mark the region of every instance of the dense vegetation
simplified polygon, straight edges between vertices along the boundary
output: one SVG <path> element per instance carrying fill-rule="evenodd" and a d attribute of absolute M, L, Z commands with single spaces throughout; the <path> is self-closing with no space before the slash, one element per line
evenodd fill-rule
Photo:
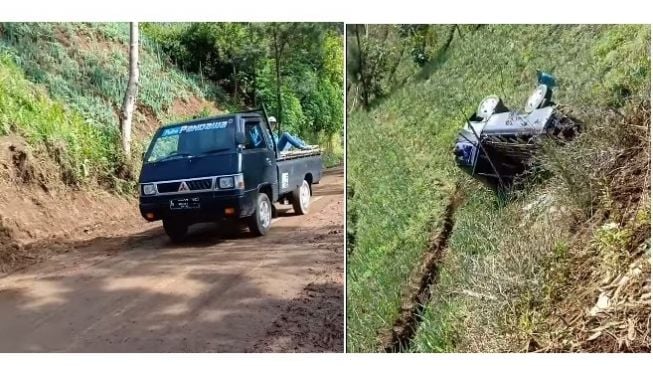
<path fill-rule="evenodd" d="M 162 123 L 214 113 L 249 108 L 264 102 L 272 114 L 281 109 L 283 128 L 299 134 L 309 142 L 327 145 L 327 163 L 335 165 L 342 157 L 342 41 L 342 30 L 335 26 L 324 24 L 219 24 L 215 23 L 159 24 L 142 24 L 140 68 L 141 74 L 134 127 L 135 137 L 132 153 L 138 160 L 154 128 Z M 107 188 L 130 191 L 138 166 L 126 165 L 118 140 L 118 114 L 124 96 L 128 73 L 128 52 L 129 29 L 127 23 L 1 23 L 0 31 L 0 135 L 16 134 L 25 138 L 35 155 L 51 157 L 61 168 L 61 178 L 67 184 L 74 186 L 97 183 Z M 275 103 L 279 84 L 280 104 Z M 276 73 L 277 60 L 279 67 L 279 79 Z"/>
<path fill-rule="evenodd" d="M 35 154 L 52 157 L 61 167 L 62 180 L 67 184 L 76 186 L 97 182 L 110 189 L 128 189 L 133 183 L 133 170 L 126 167 L 118 141 L 118 112 L 126 88 L 128 59 L 126 49 L 128 38 L 128 24 L 112 23 L 5 23 L 0 26 L 0 52 L 2 56 L 2 72 L 12 77 L 1 80 L 5 91 L 5 105 L 0 114 L 4 122 L 2 134 L 13 133 L 26 137 Z M 138 140 L 133 153 L 138 156 L 147 142 L 148 135 L 159 123 L 191 115 L 174 115 L 172 106 L 176 102 L 193 98 L 219 99 L 220 88 L 212 88 L 197 77 L 180 71 L 160 57 L 155 46 L 145 38 L 142 46 L 141 69 L 142 77 L 135 126 Z M 43 108 L 43 99 L 58 107 L 52 110 Z"/>
<path fill-rule="evenodd" d="M 415 26 L 417 31 L 406 34 L 404 26 L 381 26 L 347 28 L 349 63 L 357 63 L 347 74 L 348 105 L 356 104 L 348 119 L 348 351 L 376 351 L 396 319 L 425 251 L 442 225 L 441 215 L 457 185 L 465 201 L 454 215 L 454 227 L 433 291 L 409 350 L 419 351 L 645 350 L 650 347 L 650 269 L 649 138 L 650 108 L 650 28 L 646 26 Z M 450 150 L 458 128 L 485 95 L 499 94 L 509 106 L 520 107 L 534 87 L 537 68 L 553 73 L 560 83 L 553 97 L 588 126 L 585 135 L 563 149 L 546 149 L 538 158 L 552 175 L 530 185 L 503 198 L 456 170 Z M 610 307 L 591 311 L 600 297 L 609 297 Z"/>
<path fill-rule="evenodd" d="M 315 142 L 331 144 L 333 137 L 338 141 L 343 131 L 343 31 L 341 24 L 323 23 L 197 23 L 171 25 L 164 24 L 145 24 L 144 33 L 157 42 L 174 63 L 183 70 L 201 75 L 221 86 L 229 95 L 232 104 L 251 106 L 267 105 L 268 113 L 276 116 L 282 130 L 295 133 Z"/>

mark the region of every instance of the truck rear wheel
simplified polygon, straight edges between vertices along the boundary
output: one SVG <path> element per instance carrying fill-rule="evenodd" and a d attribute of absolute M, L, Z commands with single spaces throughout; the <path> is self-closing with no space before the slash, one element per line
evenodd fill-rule
<path fill-rule="evenodd" d="M 269 230 L 271 224 L 272 214 L 272 205 L 269 198 L 267 194 L 263 193 L 259 193 L 257 198 L 256 205 L 255 213 L 248 218 L 248 225 L 251 232 L 258 236 L 264 236 Z"/>
<path fill-rule="evenodd" d="M 299 215 L 303 215 L 308 214 L 310 205 L 311 191 L 309 183 L 305 179 L 300 186 L 292 192 L 292 201 L 294 212 Z"/>
<path fill-rule="evenodd" d="M 188 228 L 188 224 L 181 222 L 169 219 L 163 219 L 163 226 L 166 233 L 170 238 L 172 242 L 178 243 L 182 241 L 185 237 L 187 233 Z"/>

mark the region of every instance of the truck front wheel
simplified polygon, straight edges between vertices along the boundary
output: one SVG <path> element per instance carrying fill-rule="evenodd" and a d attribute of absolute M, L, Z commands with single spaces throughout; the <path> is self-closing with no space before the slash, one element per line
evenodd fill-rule
<path fill-rule="evenodd" d="M 170 238 L 172 242 L 178 243 L 182 241 L 185 237 L 187 233 L 188 227 L 186 223 L 181 222 L 170 219 L 163 219 L 163 226 L 166 233 Z"/>
<path fill-rule="evenodd" d="M 303 215 L 308 214 L 309 210 L 310 203 L 311 191 L 309 183 L 305 179 L 300 186 L 292 192 L 293 209 L 296 214 Z"/>
<path fill-rule="evenodd" d="M 263 193 L 259 193 L 257 197 L 255 213 L 249 217 L 248 221 L 248 225 L 251 232 L 258 236 L 262 236 L 266 234 L 269 230 L 271 224 L 272 214 L 272 206 L 269 198 L 267 194 Z"/>

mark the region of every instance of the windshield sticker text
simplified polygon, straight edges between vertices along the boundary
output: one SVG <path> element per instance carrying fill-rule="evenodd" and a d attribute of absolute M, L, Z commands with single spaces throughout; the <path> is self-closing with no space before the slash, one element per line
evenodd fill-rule
<path fill-rule="evenodd" d="M 185 132 L 194 132 L 215 129 L 222 129 L 227 127 L 234 120 L 230 119 L 226 121 L 220 121 L 204 123 L 200 124 L 186 125 L 167 128 L 161 133 L 163 137 L 167 136 L 176 135 Z"/>

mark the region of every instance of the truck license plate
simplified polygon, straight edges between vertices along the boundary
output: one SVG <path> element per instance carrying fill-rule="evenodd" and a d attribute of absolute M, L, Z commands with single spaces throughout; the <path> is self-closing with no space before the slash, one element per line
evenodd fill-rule
<path fill-rule="evenodd" d="M 194 197 L 192 198 L 188 198 L 176 199 L 170 200 L 170 209 L 195 209 L 200 208 L 200 202 L 199 197 Z"/>

